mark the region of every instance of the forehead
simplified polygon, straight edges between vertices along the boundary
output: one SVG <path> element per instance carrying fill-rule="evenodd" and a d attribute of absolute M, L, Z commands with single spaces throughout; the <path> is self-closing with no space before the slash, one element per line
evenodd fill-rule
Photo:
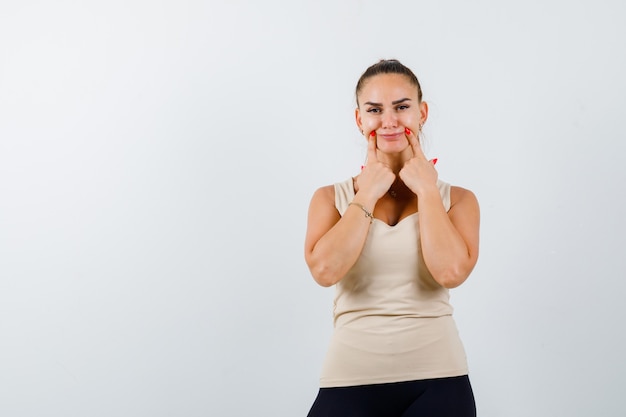
<path fill-rule="evenodd" d="M 392 101 L 403 98 L 409 98 L 417 101 L 418 92 L 417 86 L 412 83 L 407 76 L 400 74 L 378 74 L 368 79 L 365 83 L 359 95 L 360 102 L 374 102 L 383 103 Z"/>

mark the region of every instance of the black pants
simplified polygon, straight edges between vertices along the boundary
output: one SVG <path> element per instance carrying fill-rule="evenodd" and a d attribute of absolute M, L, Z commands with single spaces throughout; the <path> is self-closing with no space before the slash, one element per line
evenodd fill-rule
<path fill-rule="evenodd" d="M 344 387 L 321 388 L 315 401 L 307 417 L 476 417 L 476 411 L 473 393 L 468 376 L 462 376 L 391 383 Z"/>

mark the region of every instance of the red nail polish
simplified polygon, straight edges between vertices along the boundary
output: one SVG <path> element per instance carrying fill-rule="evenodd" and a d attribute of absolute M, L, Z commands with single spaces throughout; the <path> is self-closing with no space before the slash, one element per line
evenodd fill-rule
<path fill-rule="evenodd" d="M 372 131 L 370 134 L 371 137 L 374 137 L 375 135 L 375 131 Z"/>
<path fill-rule="evenodd" d="M 405 133 L 408 135 L 412 134 L 411 133 L 410 129 L 406 128 L 405 129 Z"/>
<path fill-rule="evenodd" d="M 364 165 L 361 165 L 361 170 L 362 170 L 366 167 Z"/>
<path fill-rule="evenodd" d="M 439 158 L 434 158 L 432 161 L 433 165 L 435 165 L 437 163 L 438 159 Z"/>

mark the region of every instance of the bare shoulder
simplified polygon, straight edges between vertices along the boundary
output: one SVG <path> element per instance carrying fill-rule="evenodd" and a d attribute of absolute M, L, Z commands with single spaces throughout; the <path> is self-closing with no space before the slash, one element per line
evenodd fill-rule
<path fill-rule="evenodd" d="M 475 194 L 471 190 L 456 186 L 452 186 L 450 191 L 451 205 L 448 215 L 450 220 L 465 242 L 472 261 L 472 268 L 476 262 L 478 255 L 480 220 L 480 208 Z"/>
<path fill-rule="evenodd" d="M 457 186 L 450 186 L 450 196 L 451 208 L 459 204 L 464 206 L 468 205 L 478 207 L 478 200 L 473 192 L 465 188 Z"/>
<path fill-rule="evenodd" d="M 305 248 L 307 256 L 311 254 L 315 245 L 323 235 L 329 231 L 340 219 L 341 216 L 335 206 L 335 194 L 334 185 L 319 187 L 314 193 L 311 199 L 308 215 L 307 228 L 305 242 Z"/>
<path fill-rule="evenodd" d="M 309 226 L 314 228 L 318 225 L 322 225 L 324 227 L 335 223 L 339 220 L 340 215 L 335 205 L 335 190 L 334 185 L 328 185 L 319 188 L 315 191 L 311 199 L 309 209 Z"/>
<path fill-rule="evenodd" d="M 335 192 L 334 185 L 327 185 L 319 188 L 315 191 L 312 197 L 311 202 L 322 203 L 331 203 L 334 207 Z"/>

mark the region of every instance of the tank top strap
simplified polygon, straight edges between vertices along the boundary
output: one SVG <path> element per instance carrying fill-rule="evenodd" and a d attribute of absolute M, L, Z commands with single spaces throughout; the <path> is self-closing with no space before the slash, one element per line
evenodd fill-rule
<path fill-rule="evenodd" d="M 442 200 L 446 212 L 450 210 L 451 205 L 450 192 L 451 185 L 448 183 L 441 180 L 438 180 L 437 184 Z"/>
<path fill-rule="evenodd" d="M 349 203 L 353 200 L 355 195 L 353 182 L 353 178 L 350 178 L 342 182 L 334 184 L 335 194 L 335 206 L 342 217 L 346 211 Z"/>
<path fill-rule="evenodd" d="M 353 178 L 350 178 L 344 181 L 334 184 L 335 196 L 335 206 L 342 217 L 347 208 L 349 203 L 353 200 L 355 195 L 353 182 Z M 448 212 L 451 206 L 450 191 L 451 185 L 448 183 L 438 179 L 437 185 L 440 193 L 445 210 Z"/>

